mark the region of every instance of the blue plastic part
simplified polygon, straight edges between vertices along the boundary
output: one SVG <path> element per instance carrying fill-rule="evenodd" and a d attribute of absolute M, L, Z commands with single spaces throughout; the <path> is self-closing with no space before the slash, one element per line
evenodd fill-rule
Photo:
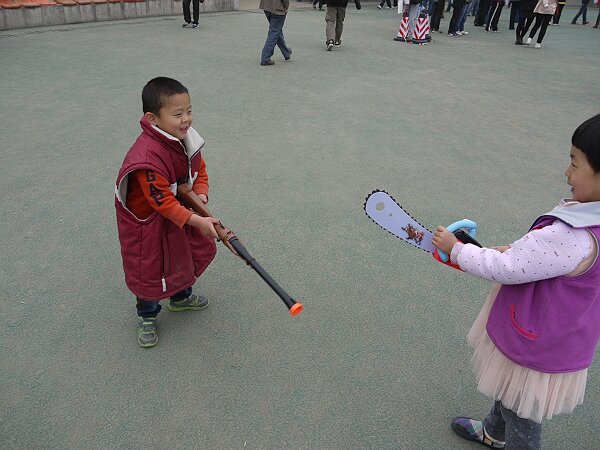
<path fill-rule="evenodd" d="M 474 221 L 467 219 L 462 219 L 451 224 L 447 228 L 450 232 L 454 232 L 460 229 L 465 229 L 470 237 L 476 238 L 476 231 L 477 225 Z M 440 259 L 444 262 L 448 262 L 449 256 L 438 248 L 438 252 Z"/>

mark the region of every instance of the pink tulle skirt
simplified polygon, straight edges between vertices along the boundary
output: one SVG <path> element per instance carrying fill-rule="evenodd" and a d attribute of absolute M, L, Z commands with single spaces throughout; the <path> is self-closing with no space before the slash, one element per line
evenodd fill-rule
<path fill-rule="evenodd" d="M 511 409 L 520 417 L 530 419 L 540 423 L 545 419 L 550 419 L 554 415 L 562 413 L 572 413 L 575 407 L 583 402 L 587 377 L 587 369 L 574 372 L 562 373 L 544 373 L 520 366 L 510 360 L 499 351 L 487 334 L 486 325 L 491 308 L 501 285 L 494 284 L 487 300 L 468 335 L 468 343 L 474 350 L 472 361 L 473 371 L 477 380 L 479 391 L 495 400 L 500 400 L 504 407 Z"/>

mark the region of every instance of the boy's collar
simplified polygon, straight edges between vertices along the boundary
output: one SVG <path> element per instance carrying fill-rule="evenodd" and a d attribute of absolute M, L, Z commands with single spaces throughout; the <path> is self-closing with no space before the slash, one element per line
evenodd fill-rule
<path fill-rule="evenodd" d="M 203 138 L 198 134 L 196 130 L 191 127 L 188 130 L 185 137 L 182 141 L 166 132 L 158 127 L 149 123 L 144 115 L 140 121 L 143 129 L 147 129 L 149 128 L 155 131 L 170 141 L 174 144 L 178 144 L 183 147 L 185 152 L 190 159 L 204 146 L 205 142 Z"/>

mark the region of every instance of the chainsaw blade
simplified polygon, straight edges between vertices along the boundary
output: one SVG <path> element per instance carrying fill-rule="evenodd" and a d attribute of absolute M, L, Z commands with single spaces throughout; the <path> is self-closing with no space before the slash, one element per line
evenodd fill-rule
<path fill-rule="evenodd" d="M 376 190 L 367 196 L 364 206 L 365 213 L 378 225 L 395 236 L 416 247 L 433 254 L 436 248 L 433 244 L 433 234 L 418 222 L 403 209 L 386 191 Z"/>

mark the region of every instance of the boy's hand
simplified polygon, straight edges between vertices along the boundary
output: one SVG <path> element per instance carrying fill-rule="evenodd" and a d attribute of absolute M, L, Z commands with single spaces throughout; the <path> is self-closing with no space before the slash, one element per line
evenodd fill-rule
<path fill-rule="evenodd" d="M 196 228 L 200 230 L 200 232 L 205 236 L 215 239 L 219 238 L 214 227 L 217 224 L 219 224 L 219 220 L 213 217 L 202 217 L 196 214 L 192 214 L 191 218 L 185 223 Z"/>
<path fill-rule="evenodd" d="M 209 203 L 208 202 L 208 197 L 204 194 L 197 194 L 198 198 L 205 204 Z"/>
<path fill-rule="evenodd" d="M 450 255 L 452 249 L 458 240 L 454 234 L 442 226 L 438 226 L 434 234 L 433 243 L 438 249 L 442 250 L 446 254 Z"/>

